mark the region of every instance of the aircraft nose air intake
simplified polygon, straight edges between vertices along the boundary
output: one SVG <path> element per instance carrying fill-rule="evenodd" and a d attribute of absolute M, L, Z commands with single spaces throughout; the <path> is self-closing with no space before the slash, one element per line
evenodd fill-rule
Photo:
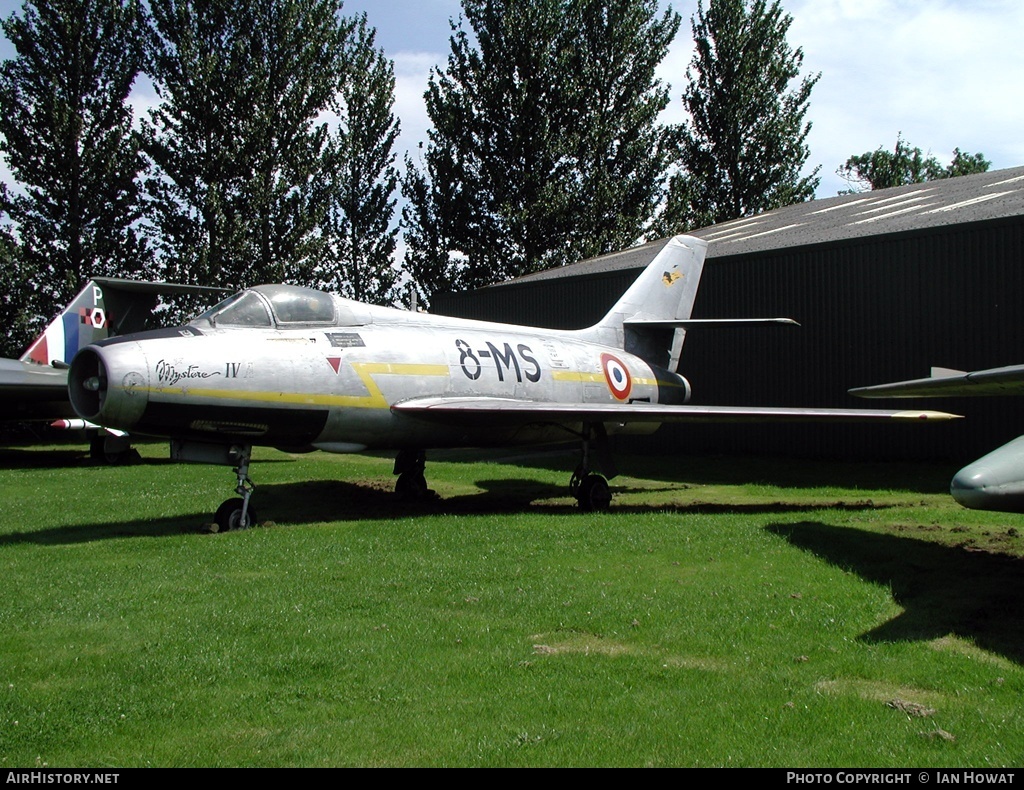
<path fill-rule="evenodd" d="M 139 374 L 120 369 L 116 361 L 106 358 L 111 349 L 102 349 L 92 346 L 83 349 L 74 357 L 68 375 L 68 391 L 71 405 L 81 418 L 107 427 L 128 429 L 134 426 L 144 411 L 148 400 L 144 377 Z"/>
<path fill-rule="evenodd" d="M 68 377 L 69 397 L 72 405 L 78 415 L 89 422 L 98 418 L 107 390 L 108 381 L 105 367 L 99 354 L 87 347 L 76 355 L 72 363 Z"/>

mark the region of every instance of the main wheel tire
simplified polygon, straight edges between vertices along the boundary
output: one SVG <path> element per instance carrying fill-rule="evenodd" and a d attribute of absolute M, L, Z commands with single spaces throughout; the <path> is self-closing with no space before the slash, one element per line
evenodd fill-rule
<path fill-rule="evenodd" d="M 216 512 L 214 519 L 219 531 L 223 532 L 241 529 L 248 529 L 257 522 L 255 510 L 250 506 L 246 512 L 246 517 L 243 522 L 242 515 L 244 502 L 240 497 L 225 501 Z"/>
<path fill-rule="evenodd" d="M 418 501 L 428 497 L 428 489 L 425 477 L 422 472 L 408 471 L 400 474 L 396 483 L 396 492 L 401 499 L 408 501 Z"/>
<path fill-rule="evenodd" d="M 139 458 L 138 452 L 132 447 L 127 439 L 119 437 L 96 436 L 90 442 L 90 457 L 95 462 L 107 465 L 121 465 L 131 463 Z"/>
<path fill-rule="evenodd" d="M 577 498 L 580 508 L 586 512 L 607 510 L 611 502 L 611 494 L 606 479 L 600 475 L 590 473 L 580 484 Z"/>

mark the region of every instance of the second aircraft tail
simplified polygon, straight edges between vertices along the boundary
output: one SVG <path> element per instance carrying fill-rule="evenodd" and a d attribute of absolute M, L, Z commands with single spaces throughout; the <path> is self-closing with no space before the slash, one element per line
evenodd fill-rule
<path fill-rule="evenodd" d="M 105 307 L 103 290 L 96 281 L 90 280 L 78 294 L 29 346 L 19 359 L 24 362 L 32 362 L 47 366 L 66 366 L 80 348 L 108 337 L 109 322 Z"/>

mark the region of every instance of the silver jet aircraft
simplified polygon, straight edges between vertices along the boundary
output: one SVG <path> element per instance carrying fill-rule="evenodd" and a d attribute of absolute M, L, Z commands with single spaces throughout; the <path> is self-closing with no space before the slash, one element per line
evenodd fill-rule
<path fill-rule="evenodd" d="M 585 330 L 559 331 L 438 316 L 371 306 L 303 287 L 266 285 L 248 289 L 222 302 L 183 327 L 113 338 L 85 347 L 73 359 L 69 377 L 70 400 L 81 418 L 119 430 L 170 438 L 172 459 L 235 465 L 238 498 L 226 500 L 214 518 L 222 530 L 254 524 L 249 469 L 252 445 L 266 445 L 294 451 L 316 449 L 342 453 L 396 449 L 397 490 L 408 497 L 425 495 L 424 450 L 431 448 L 529 445 L 580 440 L 583 456 L 569 486 L 583 510 L 607 507 L 611 499 L 605 476 L 591 472 L 591 448 L 597 451 L 599 470 L 614 476 L 604 445 L 610 433 L 652 433 L 662 422 L 767 420 L 930 421 L 953 417 L 940 412 L 746 407 L 689 405 L 690 383 L 675 371 L 687 328 L 713 322 L 689 320 L 708 245 L 702 240 L 681 236 L 671 239 L 600 322 Z"/>
<path fill-rule="evenodd" d="M 1024 436 L 1020 436 L 959 470 L 951 481 L 950 490 L 955 500 L 967 508 L 998 511 L 1024 512 Z M 932 377 L 852 389 L 850 393 L 859 397 L 870 398 L 896 397 L 900 398 L 923 397 L 1024 395 L 1024 364 L 970 372 L 938 368 L 932 368 Z"/>

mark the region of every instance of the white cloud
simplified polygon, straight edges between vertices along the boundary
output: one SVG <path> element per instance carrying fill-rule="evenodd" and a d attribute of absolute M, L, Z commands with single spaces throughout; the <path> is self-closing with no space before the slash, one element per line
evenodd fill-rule
<path fill-rule="evenodd" d="M 1024 55 L 1018 45 L 1019 32 L 1024 26 L 1024 3 L 996 0 L 968 4 L 917 0 L 792 0 L 784 6 L 794 19 L 789 34 L 789 44 L 804 48 L 806 73 L 823 72 L 812 93 L 809 118 L 814 125 L 810 136 L 811 162 L 822 164 L 820 197 L 830 196 L 845 185 L 833 173 L 849 156 L 882 147 L 892 148 L 899 132 L 909 142 L 947 162 L 955 148 L 985 154 L 997 169 L 1024 164 L 1024 145 L 1018 131 L 1024 123 L 1019 75 L 1024 72 Z"/>
<path fill-rule="evenodd" d="M 396 82 L 394 112 L 401 122 L 401 131 L 396 147 L 399 153 L 399 159 L 403 158 L 403 152 L 408 151 L 415 157 L 415 149 L 420 142 L 425 142 L 430 123 L 426 110 L 424 95 L 431 70 L 436 64 L 445 62 L 445 56 L 438 53 L 428 52 L 400 52 L 393 55 Z"/>

